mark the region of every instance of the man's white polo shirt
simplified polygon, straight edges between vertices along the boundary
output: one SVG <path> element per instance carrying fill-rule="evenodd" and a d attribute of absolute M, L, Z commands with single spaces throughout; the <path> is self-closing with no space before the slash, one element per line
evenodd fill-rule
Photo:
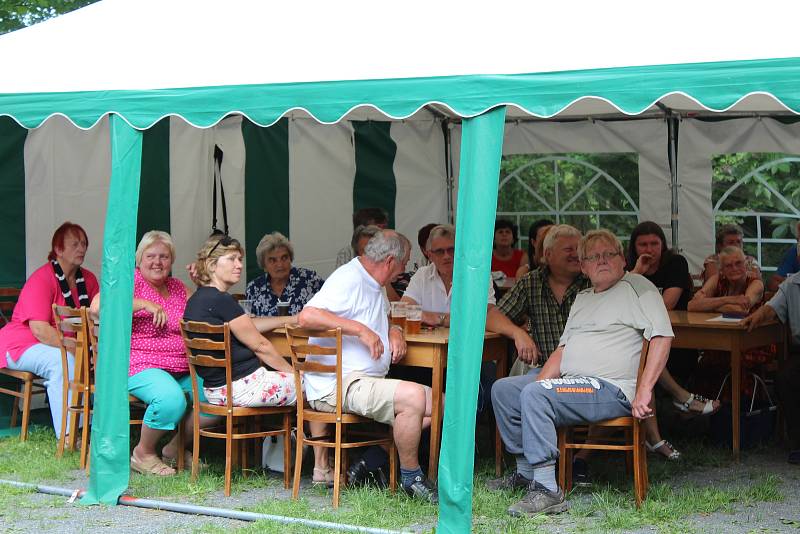
<path fill-rule="evenodd" d="M 438 313 L 450 313 L 450 308 L 452 289 L 452 285 L 450 292 L 446 292 L 444 284 L 433 263 L 419 268 L 412 277 L 406 290 L 404 296 L 409 297 L 422 306 L 423 311 Z M 494 288 L 490 280 L 487 303 L 494 305 L 496 302 Z"/>

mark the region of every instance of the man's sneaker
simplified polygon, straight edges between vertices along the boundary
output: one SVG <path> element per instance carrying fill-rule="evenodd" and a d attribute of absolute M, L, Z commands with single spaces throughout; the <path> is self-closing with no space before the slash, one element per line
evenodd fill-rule
<path fill-rule="evenodd" d="M 423 475 L 417 475 L 413 480 L 411 484 L 407 485 L 403 484 L 402 486 L 404 490 L 410 497 L 428 501 L 432 504 L 438 504 L 438 492 L 434 485 Z"/>
<path fill-rule="evenodd" d="M 525 516 L 530 516 L 538 514 L 551 514 L 560 513 L 566 511 L 569 507 L 563 492 L 560 488 L 557 492 L 552 492 L 539 483 L 535 482 L 530 483 L 527 494 L 519 501 L 508 508 L 508 513 L 514 517 Z"/>
<path fill-rule="evenodd" d="M 573 485 L 577 487 L 591 487 L 591 480 L 589 474 L 588 465 L 586 461 L 581 458 L 575 458 L 573 462 L 572 473 Z"/>
<path fill-rule="evenodd" d="M 517 490 L 526 489 L 529 485 L 531 481 L 516 471 L 503 477 L 493 479 L 486 482 L 486 488 L 493 491 L 508 490 L 514 491 Z"/>

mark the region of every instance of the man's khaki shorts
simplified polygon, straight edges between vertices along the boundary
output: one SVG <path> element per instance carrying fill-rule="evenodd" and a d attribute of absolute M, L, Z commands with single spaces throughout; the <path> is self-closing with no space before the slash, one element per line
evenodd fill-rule
<path fill-rule="evenodd" d="M 344 412 L 360 415 L 388 425 L 393 425 L 395 413 L 394 406 L 394 397 L 396 389 L 401 381 L 396 379 L 379 378 L 363 375 L 347 376 L 343 384 L 343 389 L 346 393 L 342 406 Z M 309 405 L 316 411 L 335 412 L 336 391 L 320 399 L 309 401 Z"/>

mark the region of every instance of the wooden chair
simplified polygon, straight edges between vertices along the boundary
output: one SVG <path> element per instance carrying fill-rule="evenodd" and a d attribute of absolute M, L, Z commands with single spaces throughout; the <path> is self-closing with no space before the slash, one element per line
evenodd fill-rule
<path fill-rule="evenodd" d="M 52 309 L 61 353 L 63 376 L 63 387 L 61 429 L 56 456 L 62 457 L 68 435 L 69 437 L 68 449 L 75 450 L 76 438 L 79 418 L 83 421 L 81 436 L 80 469 L 86 468 L 93 387 L 87 337 L 88 316 L 86 307 L 75 308 L 53 304 Z M 73 379 L 69 380 L 67 352 L 73 353 L 75 362 Z M 74 342 L 74 350 L 67 347 Z"/>
<path fill-rule="evenodd" d="M 634 482 L 634 490 L 637 507 L 640 507 L 647 494 L 649 484 L 647 468 L 647 461 L 645 445 L 645 434 L 640 420 L 632 416 L 626 416 L 593 423 L 592 427 L 620 430 L 625 434 L 622 441 L 603 437 L 598 439 L 609 443 L 589 443 L 585 441 L 576 441 L 574 435 L 577 430 L 583 431 L 584 427 L 563 427 L 558 429 L 559 466 L 558 470 L 559 484 L 567 494 L 572 488 L 572 469 L 573 451 L 578 449 L 626 451 L 626 466 L 629 470 L 632 465 Z M 641 377 L 646 362 L 649 343 L 645 340 L 642 348 L 637 376 L 637 383 Z"/>
<path fill-rule="evenodd" d="M 30 417 L 30 406 L 33 395 L 44 394 L 46 390 L 41 383 L 42 378 L 30 372 L 13 370 L 6 368 L 1 368 L 0 375 L 19 381 L 19 389 L 12 389 L 10 384 L 6 385 L 0 385 L 0 393 L 14 397 L 10 422 L 10 427 L 16 427 L 20 411 L 22 412 L 22 422 L 20 432 L 20 441 L 26 441 L 28 432 Z M 9 322 L 21 290 L 17 288 L 0 288 L 0 320 L 4 326 Z M 20 410 L 20 400 L 23 405 Z"/>
<path fill-rule="evenodd" d="M 287 325 L 286 334 L 291 353 L 297 391 L 302 392 L 302 375 L 307 372 L 336 374 L 336 412 L 315 411 L 306 406 L 305 396 L 298 394 L 297 411 L 297 447 L 292 497 L 296 499 L 299 493 L 303 446 L 307 445 L 334 448 L 334 480 L 333 507 L 338 508 L 341 482 L 345 468 L 343 464 L 342 449 L 360 448 L 375 445 L 387 446 L 389 450 L 390 468 L 390 489 L 393 493 L 396 488 L 396 456 L 391 427 L 388 432 L 377 435 L 363 432 L 358 435 L 368 438 L 353 442 L 347 439 L 347 425 L 368 423 L 374 424 L 374 420 L 358 415 L 342 412 L 342 335 L 341 328 L 329 330 L 311 330 Z M 304 424 L 307 420 L 335 425 L 333 440 L 328 436 L 308 439 L 304 434 Z M 336 355 L 336 365 L 328 365 L 305 359 L 309 355 Z M 308 343 L 310 337 L 335 339 L 335 347 L 324 347 Z"/>
<path fill-rule="evenodd" d="M 226 453 L 225 462 L 225 496 L 231 496 L 231 474 L 233 459 L 233 442 L 244 440 L 278 436 L 283 436 L 284 444 L 284 487 L 289 488 L 290 455 L 293 406 L 277 407 L 234 407 L 230 393 L 224 406 L 200 402 L 197 375 L 197 367 L 225 368 L 227 392 L 232 392 L 231 343 L 231 336 L 229 324 L 215 325 L 199 322 L 181 321 L 181 330 L 185 342 L 192 382 L 194 404 L 193 409 L 193 436 L 192 479 L 196 479 L 199 468 L 199 448 L 201 436 L 225 440 Z M 255 418 L 256 422 L 265 416 L 281 415 L 283 423 L 280 427 L 262 430 L 239 432 L 244 423 L 243 418 Z M 201 429 L 199 423 L 200 413 L 225 417 L 225 425 Z M 242 467 L 245 474 L 247 467 L 247 457 L 246 450 L 241 455 Z"/>

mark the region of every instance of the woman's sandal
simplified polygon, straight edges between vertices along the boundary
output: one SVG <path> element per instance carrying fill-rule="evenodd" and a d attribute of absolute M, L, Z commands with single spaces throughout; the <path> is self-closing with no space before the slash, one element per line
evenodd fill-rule
<path fill-rule="evenodd" d="M 176 475 L 176 470 L 166 464 L 157 456 L 150 457 L 145 460 L 139 460 L 132 456 L 130 457 L 130 465 L 131 469 L 139 473 L 147 475 L 168 476 Z"/>
<path fill-rule="evenodd" d="M 684 403 L 677 400 L 673 400 L 673 405 L 680 411 L 688 414 L 704 416 L 711 415 L 717 412 L 721 406 L 721 402 L 715 406 L 715 401 L 706 398 L 700 395 L 690 393 L 688 398 Z M 703 404 L 702 410 L 692 410 L 691 408 L 693 401 L 696 401 Z"/>
<path fill-rule="evenodd" d="M 667 460 L 672 461 L 678 461 L 681 457 L 681 453 L 675 449 L 671 443 L 664 439 L 653 445 L 646 441 L 644 442 L 649 452 L 656 453 L 662 456 Z M 665 449 L 671 452 L 667 453 L 664 449 Z"/>
<path fill-rule="evenodd" d="M 333 470 L 330 466 L 326 469 L 324 469 L 313 467 L 312 485 L 317 486 L 324 485 L 329 488 L 333 488 L 334 484 L 334 477 Z"/>

